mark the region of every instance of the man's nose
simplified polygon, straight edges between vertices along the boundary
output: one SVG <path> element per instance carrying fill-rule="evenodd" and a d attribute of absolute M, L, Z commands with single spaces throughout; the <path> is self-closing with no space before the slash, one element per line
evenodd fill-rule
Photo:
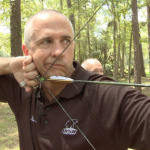
<path fill-rule="evenodd" d="M 54 57 L 59 57 L 57 56 L 61 55 L 61 53 L 62 53 L 64 49 L 60 42 L 57 42 L 53 44 L 51 51 L 51 56 Z"/>

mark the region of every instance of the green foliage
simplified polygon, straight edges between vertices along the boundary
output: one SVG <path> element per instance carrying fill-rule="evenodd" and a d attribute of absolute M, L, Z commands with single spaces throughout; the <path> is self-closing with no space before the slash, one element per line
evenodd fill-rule
<path fill-rule="evenodd" d="M 10 55 L 10 38 L 9 34 L 5 34 L 0 32 L 0 57 L 9 57 Z"/>
<path fill-rule="evenodd" d="M 5 51 L 6 50 L 1 49 L 0 52 L 0 57 L 9 57 L 11 55 Z"/>
<path fill-rule="evenodd" d="M 110 64 L 106 64 L 105 69 L 106 72 L 109 72 L 113 69 L 111 65 Z"/>

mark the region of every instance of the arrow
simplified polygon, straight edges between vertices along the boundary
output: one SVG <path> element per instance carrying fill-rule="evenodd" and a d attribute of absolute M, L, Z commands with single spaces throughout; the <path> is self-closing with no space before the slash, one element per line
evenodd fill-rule
<path fill-rule="evenodd" d="M 79 80 L 75 80 L 70 78 L 59 76 L 52 76 L 48 79 L 46 79 L 42 77 L 43 78 L 39 78 L 40 81 L 49 81 L 53 83 L 62 84 L 66 84 L 77 83 L 81 83 L 96 84 L 111 85 L 125 86 L 129 86 L 142 87 L 150 87 L 150 84 L 145 84 L 129 83 L 114 82 L 104 81 L 93 81 Z"/>

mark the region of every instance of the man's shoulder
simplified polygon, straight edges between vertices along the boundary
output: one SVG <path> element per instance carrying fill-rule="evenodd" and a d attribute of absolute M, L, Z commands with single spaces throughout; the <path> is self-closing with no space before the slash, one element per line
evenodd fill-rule
<path fill-rule="evenodd" d="M 98 74 L 94 72 L 90 71 L 87 71 L 89 75 L 89 79 L 87 80 L 96 81 L 106 81 L 115 82 L 115 80 L 107 76 Z"/>

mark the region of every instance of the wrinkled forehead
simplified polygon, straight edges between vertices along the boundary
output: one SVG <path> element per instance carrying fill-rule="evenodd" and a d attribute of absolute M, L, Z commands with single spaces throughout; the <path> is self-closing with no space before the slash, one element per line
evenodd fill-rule
<path fill-rule="evenodd" d="M 73 30 L 70 22 L 68 18 L 62 14 L 60 14 L 55 12 L 52 12 L 48 13 L 43 13 L 39 14 L 36 16 L 34 18 L 31 23 L 31 27 L 33 31 L 34 29 L 34 31 L 38 29 L 39 30 L 45 28 L 49 28 L 49 29 L 53 28 L 54 29 L 56 28 L 57 30 L 60 29 L 64 28 L 65 29 L 70 31 L 71 33 L 72 34 L 73 34 Z"/>

